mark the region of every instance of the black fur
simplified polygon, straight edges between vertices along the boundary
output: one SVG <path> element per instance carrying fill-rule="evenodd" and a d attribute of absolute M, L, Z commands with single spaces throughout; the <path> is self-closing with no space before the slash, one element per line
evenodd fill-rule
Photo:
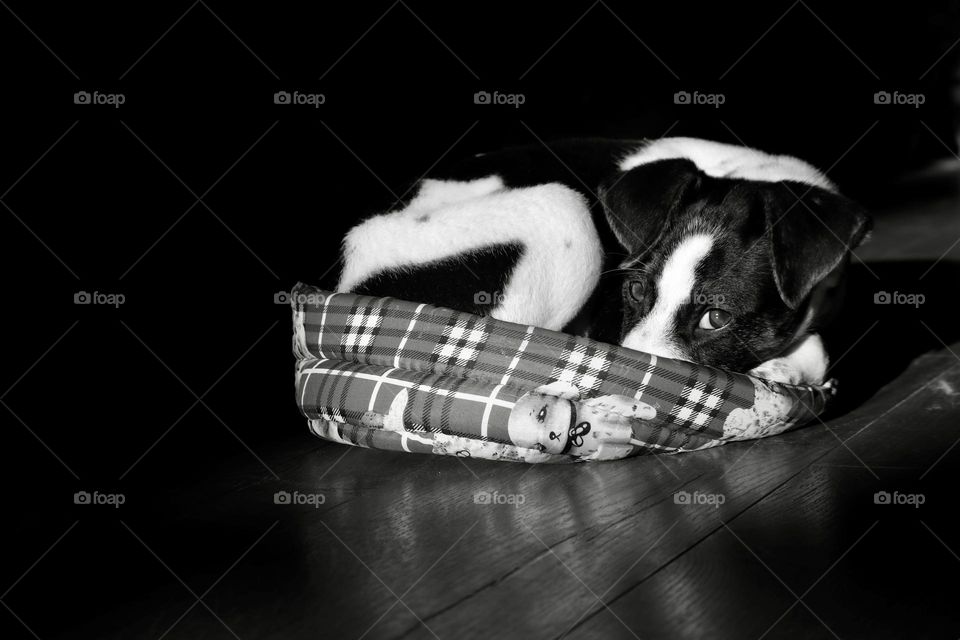
<path fill-rule="evenodd" d="M 514 268 L 524 254 L 521 244 L 511 243 L 485 247 L 454 258 L 420 264 L 408 269 L 382 272 L 366 280 L 354 289 L 355 293 L 377 296 L 388 296 L 413 301 L 427 301 L 433 304 L 480 315 L 488 315 L 495 306 L 496 296 L 504 291 Z"/>

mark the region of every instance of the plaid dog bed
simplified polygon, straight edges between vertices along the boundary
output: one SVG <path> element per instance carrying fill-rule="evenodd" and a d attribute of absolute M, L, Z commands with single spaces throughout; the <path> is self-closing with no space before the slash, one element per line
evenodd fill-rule
<path fill-rule="evenodd" d="M 832 384 L 817 387 L 785 385 L 695 364 L 663 358 L 575 336 L 401 300 L 330 292 L 299 283 L 292 291 L 297 402 L 313 433 L 324 439 L 362 447 L 534 463 L 606 460 L 651 453 L 679 453 L 777 434 L 807 422 L 822 411 L 833 392 Z"/>

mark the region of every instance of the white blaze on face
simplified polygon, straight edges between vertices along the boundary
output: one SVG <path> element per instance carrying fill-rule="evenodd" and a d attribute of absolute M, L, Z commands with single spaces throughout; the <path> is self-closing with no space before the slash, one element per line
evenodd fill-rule
<path fill-rule="evenodd" d="M 672 359 L 689 359 L 689 355 L 683 352 L 673 335 L 676 315 L 681 308 L 690 302 L 695 282 L 695 272 L 698 265 L 709 252 L 713 243 L 712 236 L 705 234 L 696 234 L 683 239 L 666 261 L 657 285 L 657 295 L 655 303 L 649 314 L 642 318 L 636 326 L 630 330 L 624 339 L 623 346 L 633 349 Z"/>

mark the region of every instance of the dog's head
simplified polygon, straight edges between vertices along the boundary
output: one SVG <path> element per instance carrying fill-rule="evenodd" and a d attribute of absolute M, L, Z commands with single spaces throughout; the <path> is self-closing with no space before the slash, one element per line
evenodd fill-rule
<path fill-rule="evenodd" d="M 857 204 L 837 193 L 834 186 L 813 167 L 794 158 L 767 155 L 750 149 L 686 139 L 666 139 L 648 145 L 622 162 L 620 172 L 601 186 L 600 197 L 610 226 L 628 256 L 621 264 L 623 321 L 619 340 L 624 346 L 666 357 L 697 362 L 743 372 L 783 352 L 816 322 L 826 291 L 836 285 L 853 249 L 861 242 L 871 226 L 868 215 Z"/>

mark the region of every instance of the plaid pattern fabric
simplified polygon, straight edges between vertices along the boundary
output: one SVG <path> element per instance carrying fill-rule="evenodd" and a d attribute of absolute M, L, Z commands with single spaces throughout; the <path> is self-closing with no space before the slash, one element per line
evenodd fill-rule
<path fill-rule="evenodd" d="M 444 328 L 440 337 L 430 356 L 430 362 L 441 366 L 470 367 L 476 362 L 489 336 L 485 319 L 478 317 L 451 317 L 450 321 Z"/>
<path fill-rule="evenodd" d="M 729 386 L 732 381 L 727 381 L 726 389 L 717 386 L 716 376 L 710 371 L 706 380 L 696 376 L 691 376 L 684 386 L 677 403 L 670 412 L 670 418 L 673 423 L 685 424 L 701 429 L 707 427 L 717 417 L 722 406 L 724 396 L 729 393 Z"/>
<path fill-rule="evenodd" d="M 533 462 L 563 462 L 608 459 L 651 453 L 675 453 L 779 433 L 809 421 L 824 409 L 832 388 L 783 385 L 753 379 L 745 375 L 657 357 L 588 339 L 413 302 L 326 291 L 300 284 L 293 290 L 294 352 L 297 358 L 297 401 L 315 434 L 326 439 L 379 448 Z M 537 426 L 528 419 L 544 409 L 558 420 L 548 433 L 567 439 L 568 416 L 591 421 L 591 433 L 560 453 L 551 451 L 550 440 L 527 442 Z M 650 408 L 656 415 L 642 419 L 628 413 L 641 406 Z"/>
<path fill-rule="evenodd" d="M 369 353 L 374 343 L 375 338 L 380 329 L 383 318 L 383 305 L 368 307 L 355 305 L 347 316 L 346 325 L 339 344 L 345 353 L 360 354 Z"/>
<path fill-rule="evenodd" d="M 550 377 L 559 381 L 569 383 L 581 389 L 595 391 L 599 388 L 610 367 L 610 362 L 607 352 L 595 344 L 583 344 L 572 338 L 567 344 L 558 361 L 551 372 Z"/>

